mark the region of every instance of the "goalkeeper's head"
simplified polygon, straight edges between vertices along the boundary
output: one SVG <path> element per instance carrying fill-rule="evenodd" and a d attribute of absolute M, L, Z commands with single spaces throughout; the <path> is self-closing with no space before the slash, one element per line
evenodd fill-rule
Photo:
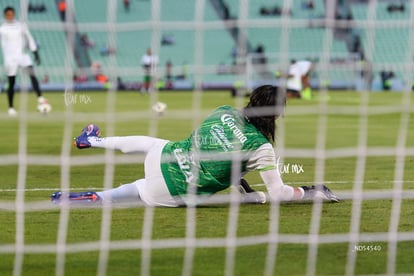
<path fill-rule="evenodd" d="M 266 137 L 271 141 L 274 141 L 274 138 L 276 126 L 275 120 L 282 115 L 283 115 L 286 103 L 286 98 L 283 92 L 275 86 L 269 85 L 264 85 L 254 89 L 250 97 L 250 100 L 246 107 L 244 108 L 243 113 L 248 120 Z"/>
<path fill-rule="evenodd" d="M 15 9 L 12 7 L 11 6 L 7 6 L 3 11 L 4 17 L 7 22 L 13 22 L 15 18 Z"/>

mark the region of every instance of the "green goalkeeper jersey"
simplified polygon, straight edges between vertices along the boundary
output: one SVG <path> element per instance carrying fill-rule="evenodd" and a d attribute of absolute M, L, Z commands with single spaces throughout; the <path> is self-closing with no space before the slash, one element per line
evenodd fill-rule
<path fill-rule="evenodd" d="M 180 141 L 167 143 L 162 151 L 161 166 L 162 173 L 170 192 L 173 196 L 186 194 L 188 189 L 189 185 L 194 185 L 197 194 L 213 194 L 229 187 L 231 183 L 232 167 L 241 169 L 238 173 L 242 173 L 246 172 L 246 165 L 250 155 L 256 151 L 262 145 L 269 142 L 267 138 L 254 126 L 244 117 L 240 111 L 230 106 L 221 106 L 214 111 L 187 139 Z"/>

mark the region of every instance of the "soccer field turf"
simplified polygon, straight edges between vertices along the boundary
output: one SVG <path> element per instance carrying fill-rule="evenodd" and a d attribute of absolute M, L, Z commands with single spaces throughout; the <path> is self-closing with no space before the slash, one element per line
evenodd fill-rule
<path fill-rule="evenodd" d="M 0 110 L 1 141 L 0 230 L 0 275 L 12 275 L 16 255 L 7 252 L 17 243 L 23 243 L 37 253 L 24 253 L 22 271 L 24 275 L 54 275 L 57 261 L 63 259 L 65 275 L 97 275 L 100 262 L 107 252 L 96 250 L 98 241 L 106 234 L 111 241 L 119 241 L 119 247 L 108 252 L 107 275 L 139 275 L 141 271 L 141 260 L 145 255 L 138 247 L 152 245 L 141 242 L 144 237 L 152 237 L 155 248 L 150 251 L 150 275 L 181 275 L 186 252 L 186 226 L 188 215 L 186 208 L 160 208 L 153 210 L 138 207 L 115 208 L 110 217 L 105 216 L 102 208 L 73 208 L 69 213 L 51 204 L 49 209 L 29 210 L 24 214 L 24 241 L 18 239 L 21 223 L 15 224 L 22 217 L 17 215 L 12 202 L 23 193 L 16 190 L 16 183 L 25 183 L 24 202 L 44 205 L 53 191 L 60 189 L 62 176 L 68 172 L 72 191 L 91 189 L 102 190 L 105 179 L 112 176 L 111 165 L 101 164 L 108 157 L 102 149 L 79 150 L 71 146 L 72 140 L 87 123 L 97 123 L 105 135 L 153 135 L 172 140 L 186 138 L 195 126 L 218 105 L 227 104 L 242 107 L 248 98 L 231 98 L 228 92 L 191 93 L 187 92 L 164 92 L 159 94 L 159 100 L 168 103 L 167 113 L 160 117 L 151 112 L 150 103 L 156 99 L 136 92 L 120 92 L 109 97 L 103 92 L 79 92 L 74 94 L 52 93 L 45 94 L 54 108 L 47 117 L 37 113 L 34 94 L 28 95 L 28 113 L 21 112 L 20 116 L 27 116 L 27 120 L 7 117 L 5 108 Z M 315 169 L 320 159 L 315 149 L 327 149 L 332 156 L 325 160 L 323 174 L 327 184 L 335 193 L 346 195 L 352 190 L 359 166 L 356 147 L 364 137 L 360 130 L 366 123 L 366 144 L 369 149 L 380 152 L 366 158 L 362 188 L 368 191 L 379 192 L 393 188 L 396 171 L 396 147 L 402 138 L 406 139 L 405 147 L 412 150 L 405 156 L 403 190 L 414 190 L 413 152 L 414 142 L 414 112 L 411 106 L 405 137 L 399 137 L 404 102 L 402 93 L 370 93 L 367 110 L 360 106 L 364 94 L 353 92 L 332 92 L 326 105 L 318 101 L 318 95 L 311 101 L 288 100 L 285 117 L 280 119 L 278 140 L 289 157 L 283 159 L 283 163 L 290 166 L 282 176 L 285 182 L 294 186 L 314 184 L 318 173 Z M 237 220 L 237 236 L 241 244 L 234 249 L 234 275 L 260 275 L 264 273 L 269 246 L 265 241 L 272 221 L 271 204 L 259 205 L 241 205 Z M 228 226 L 231 207 L 225 204 L 196 208 L 195 213 L 195 237 L 205 242 L 207 246 L 195 248 L 192 275 L 225 275 L 226 257 L 225 238 L 231 230 Z M 299 239 L 295 242 L 279 240 L 274 271 L 276 275 L 306 275 L 309 245 Z M 362 235 L 386 234 L 390 227 L 393 201 L 389 199 L 362 200 L 359 230 Z M 281 204 L 277 231 L 282 234 L 299 235 L 308 234 L 311 228 L 313 204 Z M 353 201 L 347 199 L 338 204 L 323 204 L 318 232 L 323 235 L 343 234 L 350 232 Z M 349 246 L 347 242 L 318 244 L 316 275 L 340 275 L 345 273 Z M 376 250 L 356 252 L 355 274 L 383 274 L 387 273 L 388 242 L 374 240 L 370 242 L 360 242 L 358 246 L 375 246 Z M 117 152 L 112 183 L 117 186 L 143 177 L 142 156 L 137 155 L 137 163 L 124 162 L 123 155 Z M 413 273 L 414 237 L 397 243 L 396 273 Z M 414 200 L 402 198 L 398 232 L 414 232 Z M 59 256 L 47 247 L 58 242 L 66 241 L 68 252 Z M 257 173 L 251 173 L 246 178 L 257 190 L 265 190 Z M 60 221 L 66 214 L 68 218 L 67 236 L 58 236 Z M 149 230 L 142 222 L 153 214 L 153 225 Z M 70 154 L 71 166 L 59 166 L 67 161 L 59 155 Z M 110 232 L 104 231 L 102 222 L 111 221 Z M 6 95 L 0 93 L 0 102 L 6 104 Z M 19 95 L 15 99 L 18 111 L 21 103 Z M 27 161 L 28 165 L 18 167 L 18 161 Z M 304 171 L 292 170 L 293 165 L 300 166 Z M 18 158 L 17 153 L 30 157 L 24 160 Z M 24 174 L 24 179 L 18 178 L 19 172 Z M 46 160 L 55 160 L 55 166 Z"/>

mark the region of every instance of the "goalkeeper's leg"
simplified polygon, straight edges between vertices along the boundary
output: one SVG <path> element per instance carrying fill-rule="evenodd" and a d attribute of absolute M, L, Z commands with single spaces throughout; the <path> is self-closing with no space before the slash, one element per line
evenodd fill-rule
<path fill-rule="evenodd" d="M 14 108 L 14 96 L 15 78 L 17 77 L 13 76 L 8 76 L 8 85 L 7 92 L 9 109 L 8 112 L 9 116 L 15 116 L 17 113 L 15 109 Z"/>
<path fill-rule="evenodd" d="M 66 202 L 72 204 L 94 203 L 111 202 L 136 202 L 140 198 L 137 186 L 135 183 L 125 184 L 113 189 L 111 189 L 101 192 L 88 191 L 82 192 L 63 192 L 59 191 L 52 194 L 50 198 L 53 203 L 58 204 Z"/>
<path fill-rule="evenodd" d="M 101 201 L 106 202 L 104 201 L 119 202 L 135 202 L 140 199 L 140 198 L 137 186 L 135 182 L 127 184 L 124 184 L 116 188 L 107 190 L 106 191 L 98 192 L 97 193 Z"/>
<path fill-rule="evenodd" d="M 89 137 L 88 142 L 90 143 L 91 147 L 108 149 L 119 150 L 124 153 L 147 153 L 154 149 L 164 145 L 169 141 L 162 139 L 146 136 L 123 136 L 125 137 L 117 136 L 114 137 L 106 137 L 102 138 L 96 137 Z"/>
<path fill-rule="evenodd" d="M 28 74 L 29 74 L 33 90 L 35 91 L 38 97 L 42 97 L 42 91 L 41 91 L 39 83 L 37 78 L 34 72 L 33 66 L 28 66 L 30 67 L 27 67 Z"/>
<path fill-rule="evenodd" d="M 122 151 L 124 153 L 147 153 L 153 150 L 157 150 L 163 147 L 168 141 L 163 139 L 156 138 L 147 136 L 126 136 L 122 137 L 118 136 L 112 137 L 100 137 L 101 132 L 98 126 L 91 124 L 83 128 L 81 135 L 75 138 L 75 144 L 78 148 L 82 149 L 92 147 L 98 148 L 102 148 Z"/>
<path fill-rule="evenodd" d="M 80 192 L 63 192 L 59 191 L 54 193 L 49 197 L 51 201 L 56 204 L 66 203 L 71 204 L 92 204 L 109 202 L 114 203 L 135 203 L 141 201 L 146 205 L 153 206 L 176 207 L 180 205 L 181 202 L 171 196 L 164 181 L 159 181 L 154 183 L 150 183 L 145 179 L 141 179 L 128 184 L 124 184 L 118 187 L 99 192 L 90 191 Z"/>
<path fill-rule="evenodd" d="M 155 182 L 147 181 L 147 179 L 140 179 L 134 182 L 128 184 L 124 184 L 116 188 L 100 192 L 96 192 L 102 202 L 124 203 L 141 201 L 149 206 L 157 206 L 174 207 L 178 206 L 177 201 L 171 196 L 165 183 L 163 180 L 161 175 L 159 175 L 160 179 Z"/>

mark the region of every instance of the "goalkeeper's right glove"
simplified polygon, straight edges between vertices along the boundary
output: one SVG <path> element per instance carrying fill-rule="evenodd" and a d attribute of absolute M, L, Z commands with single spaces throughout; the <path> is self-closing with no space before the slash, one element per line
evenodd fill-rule
<path fill-rule="evenodd" d="M 319 199 L 325 201 L 335 202 L 339 202 L 340 200 L 339 199 L 329 188 L 322 184 L 319 185 L 305 186 L 300 187 L 304 190 L 304 195 L 303 200 L 310 200 Z"/>
<path fill-rule="evenodd" d="M 242 178 L 239 183 L 238 188 L 240 192 L 243 196 L 244 198 L 244 202 L 249 203 L 258 204 L 262 204 L 266 203 L 266 197 L 265 193 L 260 191 L 256 191 L 252 188 L 250 186 L 246 180 Z"/>

